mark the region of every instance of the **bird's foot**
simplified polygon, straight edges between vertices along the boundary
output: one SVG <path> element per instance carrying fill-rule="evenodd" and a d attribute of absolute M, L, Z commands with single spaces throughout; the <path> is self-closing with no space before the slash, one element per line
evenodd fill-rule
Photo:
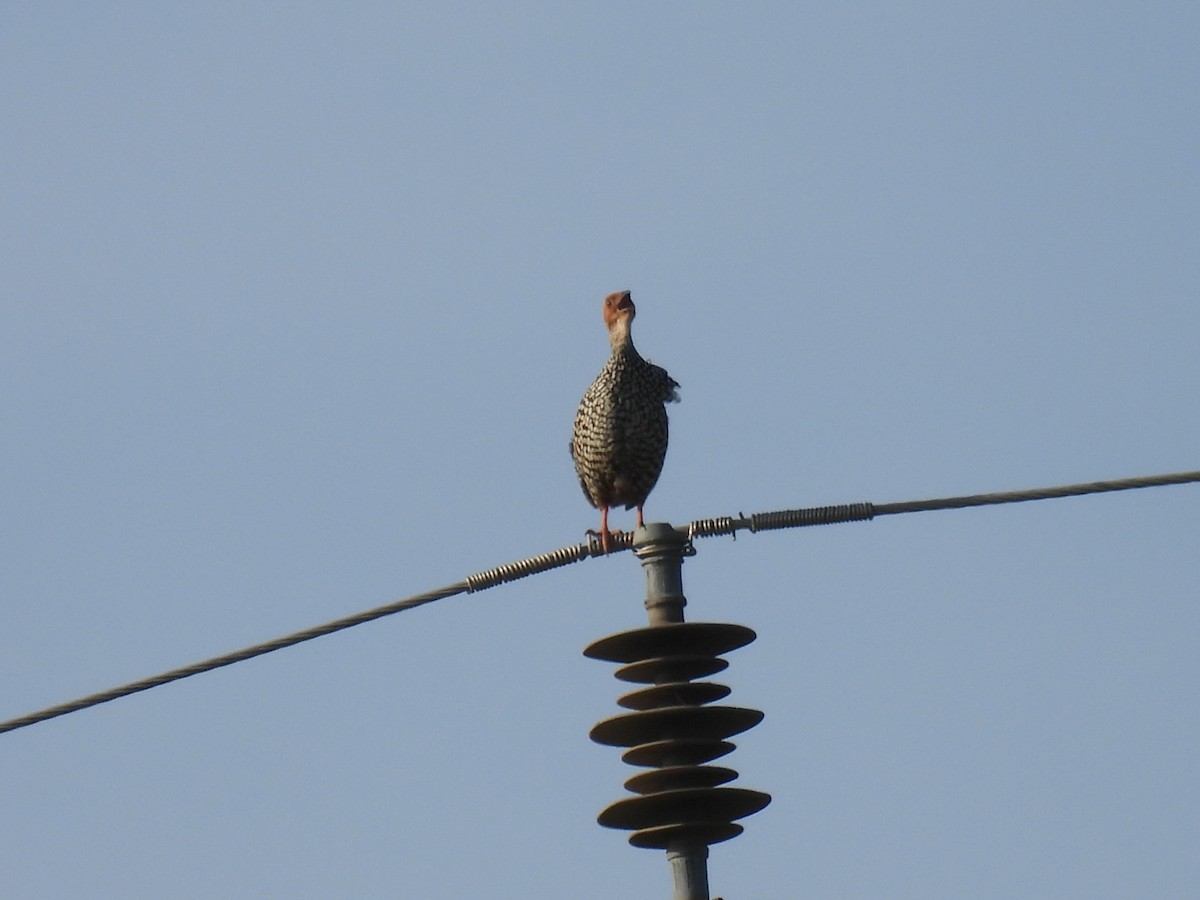
<path fill-rule="evenodd" d="M 623 536 L 623 532 L 619 531 L 611 531 L 604 529 L 599 531 L 591 529 L 587 529 L 586 534 L 589 538 L 599 538 L 601 542 L 601 546 L 602 552 L 606 555 L 611 552 L 611 545 L 613 540 L 620 540 Z"/>

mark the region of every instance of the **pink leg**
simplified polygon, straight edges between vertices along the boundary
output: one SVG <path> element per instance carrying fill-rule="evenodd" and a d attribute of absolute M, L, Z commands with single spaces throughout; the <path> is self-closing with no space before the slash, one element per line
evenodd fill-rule
<path fill-rule="evenodd" d="M 636 521 L 636 527 L 640 528 L 644 526 L 643 515 L 643 509 L 641 505 L 637 506 Z"/>
<path fill-rule="evenodd" d="M 608 511 L 608 506 L 601 506 L 601 531 L 602 549 L 606 555 L 609 551 L 609 542 L 610 534 L 607 523 Z"/>

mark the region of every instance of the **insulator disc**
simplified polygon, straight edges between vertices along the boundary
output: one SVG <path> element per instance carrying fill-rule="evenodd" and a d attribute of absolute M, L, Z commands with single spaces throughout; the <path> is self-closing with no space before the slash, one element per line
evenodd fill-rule
<path fill-rule="evenodd" d="M 677 683 L 662 684 L 632 692 L 620 697 L 617 701 L 619 705 L 628 709 L 642 710 L 658 708 L 666 706 L 701 705 L 722 699 L 730 694 L 730 690 L 727 686 L 709 682 L 675 682 Z"/>
<path fill-rule="evenodd" d="M 683 765 L 699 765 L 726 755 L 735 749 L 736 745 L 728 741 L 700 739 L 691 740 L 665 740 L 635 746 L 625 752 L 621 757 L 622 761 L 630 765 L 659 767 Z"/>
<path fill-rule="evenodd" d="M 593 642 L 583 651 L 587 657 L 622 663 L 629 663 L 654 657 L 675 656 L 718 656 L 746 645 L 757 637 L 752 629 L 740 625 L 720 623 L 684 622 L 643 628 L 615 634 Z"/>
<path fill-rule="evenodd" d="M 616 678 L 627 682 L 652 684 L 684 681 L 705 677 L 722 671 L 728 667 L 728 661 L 711 655 L 697 657 L 665 657 L 651 658 L 628 664 L 617 669 L 614 673 Z"/>
<path fill-rule="evenodd" d="M 668 849 L 674 842 L 689 842 L 697 844 L 712 845 L 740 835 L 744 830 L 743 826 L 730 822 L 706 822 L 683 825 L 669 825 L 635 831 L 628 839 L 630 844 L 636 847 L 651 849 Z"/>
<path fill-rule="evenodd" d="M 622 799 L 605 808 L 597 818 L 602 826 L 621 829 L 638 830 L 667 825 L 684 825 L 720 821 L 732 821 L 758 812 L 770 803 L 770 795 L 760 792 L 741 788 L 717 787 L 676 790 Z"/>
<path fill-rule="evenodd" d="M 627 790 L 640 794 L 647 794 L 686 788 L 705 787 L 715 787 L 735 780 L 738 774 L 735 770 L 718 766 L 682 765 L 650 770 L 633 776 L 626 781 L 624 785 Z"/>
<path fill-rule="evenodd" d="M 632 712 L 606 719 L 595 725 L 590 732 L 591 739 L 598 743 L 614 746 L 631 747 L 655 741 L 699 738 L 714 740 L 721 740 L 748 730 L 763 720 L 762 711 L 736 707 L 714 706 L 682 706 Z"/>

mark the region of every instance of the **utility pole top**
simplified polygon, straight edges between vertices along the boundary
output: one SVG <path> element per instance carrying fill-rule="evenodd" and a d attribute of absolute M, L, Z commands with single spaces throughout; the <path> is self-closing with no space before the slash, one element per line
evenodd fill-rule
<path fill-rule="evenodd" d="M 744 829 L 735 821 L 759 811 L 770 802 L 769 794 L 724 785 L 738 777 L 735 770 L 707 764 L 735 749 L 727 738 L 754 727 L 763 717 L 759 710 L 708 705 L 730 694 L 726 686 L 699 680 L 724 669 L 729 664 L 719 657 L 756 639 L 753 630 L 739 625 L 684 621 L 683 558 L 694 553 L 687 533 L 665 523 L 651 523 L 633 533 L 633 548 L 645 571 L 648 626 L 597 640 L 585 649 L 585 656 L 624 664 L 615 673 L 619 680 L 649 685 L 622 696 L 617 703 L 629 711 L 596 724 L 589 735 L 598 743 L 629 748 L 621 757 L 627 763 L 649 768 L 624 783 L 634 795 L 613 803 L 599 814 L 600 825 L 634 831 L 629 840 L 634 846 L 666 850 L 674 885 L 673 900 L 710 900 L 707 870 L 708 846 L 739 835 Z"/>

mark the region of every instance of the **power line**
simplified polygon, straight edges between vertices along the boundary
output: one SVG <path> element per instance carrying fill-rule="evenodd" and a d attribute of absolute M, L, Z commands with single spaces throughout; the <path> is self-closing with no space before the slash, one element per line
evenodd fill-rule
<path fill-rule="evenodd" d="M 1200 482 L 1200 470 L 1180 473 L 1081 483 L 1061 486 L 884 504 L 859 503 L 840 506 L 785 510 L 731 518 L 697 520 L 690 525 L 689 534 L 694 537 L 731 535 L 740 530 L 758 531 L 855 521 L 867 521 L 879 516 L 990 505 L 995 505 L 1161 486 Z"/>
<path fill-rule="evenodd" d="M 0 733 L 8 732 L 186 678 L 237 663 L 438 600 L 464 593 L 473 593 L 603 554 L 598 538 L 470 575 L 462 581 L 264 642 L 19 717 L 0 722 Z M 1180 473 L 1084 483 L 1054 487 L 885 504 L 858 503 L 835 506 L 804 508 L 692 521 L 685 530 L 689 538 L 737 534 L 738 530 L 760 531 L 870 520 L 878 516 L 1011 503 L 1200 482 L 1200 470 Z M 617 533 L 609 543 L 613 553 L 632 549 L 632 532 Z"/>
<path fill-rule="evenodd" d="M 13 730 L 103 703 L 259 656 L 437 600 L 467 592 L 469 588 L 465 580 L 452 585 L 391 603 L 268 641 L 146 678 L 0 723 L 0 733 Z"/>

